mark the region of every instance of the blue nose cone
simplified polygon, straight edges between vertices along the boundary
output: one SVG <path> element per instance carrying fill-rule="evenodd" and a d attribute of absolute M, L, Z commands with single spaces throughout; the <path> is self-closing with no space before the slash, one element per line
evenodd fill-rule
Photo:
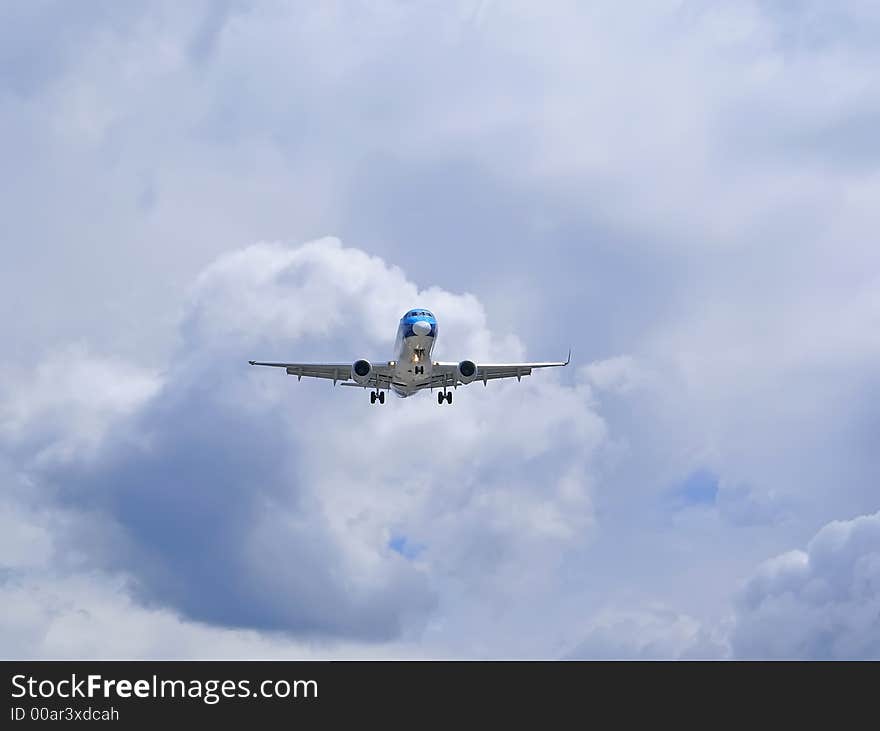
<path fill-rule="evenodd" d="M 421 336 L 429 335 L 431 333 L 432 327 L 430 323 L 424 320 L 420 320 L 413 323 L 412 328 L 414 334 Z"/>

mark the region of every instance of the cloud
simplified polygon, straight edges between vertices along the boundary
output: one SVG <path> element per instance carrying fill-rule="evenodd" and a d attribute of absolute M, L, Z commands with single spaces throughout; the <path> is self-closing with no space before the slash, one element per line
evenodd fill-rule
<path fill-rule="evenodd" d="M 584 366 L 585 377 L 598 391 L 625 394 L 639 387 L 644 385 L 649 376 L 642 372 L 638 364 L 632 356 L 620 356 L 594 362 Z"/>
<path fill-rule="evenodd" d="M 90 352 L 83 343 L 60 348 L 39 363 L 15 368 L 9 365 L 0 374 L 0 435 L 6 445 L 33 461 L 73 458 L 77 454 L 95 449 L 118 420 L 129 415 L 155 394 L 160 385 L 159 376 L 135 363 L 128 363 L 114 357 L 102 357 Z"/>
<path fill-rule="evenodd" d="M 876 9 L 864 3 L 679 2 L 533 5 L 465 1 L 444 6 L 377 4 L 335 9 L 229 3 L 67 6 L 52 2 L 0 7 L 0 158 L 0 206 L 5 232 L 0 288 L 4 353 L 0 390 L 4 516 L 43 527 L 15 534 L 41 556 L 52 550 L 61 570 L 121 573 L 138 606 L 151 601 L 191 616 L 376 640 L 421 631 L 424 647 L 463 654 L 544 656 L 576 646 L 584 620 L 608 605 L 650 614 L 655 602 L 710 628 L 728 613 L 737 582 L 765 557 L 780 554 L 833 518 L 876 512 L 879 341 L 877 160 Z M 365 413 L 358 395 L 231 367 L 250 357 L 388 357 L 388 326 L 404 308 L 429 301 L 440 309 L 443 356 L 558 358 L 572 345 L 576 362 L 564 375 L 542 374 L 521 385 L 466 389 L 455 406 L 456 422 L 415 399 Z M 246 517 L 196 531 L 190 542 L 224 556 L 223 529 L 249 548 L 225 597 L 244 596 L 247 575 L 263 596 L 248 618 L 218 601 L 214 616 L 176 583 L 167 557 L 186 542 L 150 525 L 161 499 L 185 511 L 220 512 L 200 478 L 217 475 L 218 494 Z M 266 535 L 289 534 L 287 549 L 314 550 L 315 603 L 280 605 L 301 590 L 288 572 L 275 592 L 257 564 L 261 520 Z M 700 471 L 718 478 L 714 500 L 669 500 L 669 491 Z M 422 477 L 413 434 L 440 434 L 428 480 Z M 355 574 L 360 594 L 335 615 L 318 610 Z M 406 589 L 405 611 L 386 610 L 380 595 Z M 277 239 L 315 242 L 303 247 L 244 244 Z M 416 552 L 403 556 L 388 545 L 402 535 Z M 176 475 L 199 489 L 175 493 L 169 486 Z M 307 524 L 281 530 L 278 522 L 304 516 Z M 244 475 L 260 476 L 265 484 L 244 488 Z M 350 246 L 314 239 L 334 232 Z M 265 457 L 242 460 L 238 444 Z M 150 496 L 147 481 L 166 485 Z"/>
<path fill-rule="evenodd" d="M 606 609 L 597 613 L 580 644 L 569 653 L 568 659 L 702 659 L 724 657 L 727 651 L 724 640 L 718 633 L 704 627 L 694 618 L 662 606 L 650 605 L 638 610 Z"/>
<path fill-rule="evenodd" d="M 140 659 L 158 658 L 165 659 L 322 659 L 331 656 L 349 657 L 404 657 L 417 655 L 412 646 L 385 644 L 380 651 L 376 645 L 336 640 L 331 646 L 328 642 L 296 640 L 285 634 L 221 628 L 202 623 L 187 621 L 174 611 L 156 606 L 148 607 L 132 599 L 130 582 L 124 576 L 94 572 L 65 575 L 43 570 L 5 580 L 0 587 L 0 598 L 5 608 L 0 621 L 1 657 L 16 659 L 26 657 L 45 659 L 81 658 Z"/>
<path fill-rule="evenodd" d="M 846 521 L 835 521 L 823 527 L 808 544 L 806 550 L 791 551 L 765 562 L 748 581 L 738 597 L 735 628 L 732 634 L 732 649 L 738 657 L 767 658 L 860 659 L 880 659 L 880 512 Z"/>
<path fill-rule="evenodd" d="M 396 319 L 414 303 L 431 308 L 440 316 L 441 349 L 452 358 L 505 359 L 522 355 L 518 339 L 489 331 L 481 304 L 472 296 L 415 287 L 401 271 L 331 238 L 296 247 L 262 243 L 220 258 L 196 279 L 181 327 L 179 349 L 160 376 L 146 378 L 121 363 L 96 360 L 84 352 L 67 352 L 64 381 L 44 391 L 53 363 L 38 368 L 32 389 L 19 392 L 8 431 L 10 445 L 44 439 L 39 460 L 28 451 L 19 466 L 54 508 L 65 512 L 69 523 L 55 532 L 56 551 L 82 555 L 78 568 L 128 577 L 127 590 L 143 606 L 166 607 L 188 619 L 215 625 L 316 636 L 388 641 L 418 629 L 436 606 L 438 592 L 450 578 L 470 590 L 517 597 L 550 580 L 560 548 L 584 543 L 592 525 L 590 459 L 605 439 L 603 421 L 590 409 L 588 389 L 562 385 L 552 373 L 521 385 L 463 390 L 452 409 L 440 410 L 423 395 L 371 409 L 362 392 L 289 379 L 282 372 L 249 368 L 247 358 L 322 359 L 389 358 Z M 392 536 L 402 533 L 423 549 L 409 558 L 388 546 Z M 44 414 L 66 413 L 47 435 L 41 435 Z M 89 436 L 90 450 L 67 448 L 71 435 Z M 99 387 L 103 396 L 88 398 Z"/>

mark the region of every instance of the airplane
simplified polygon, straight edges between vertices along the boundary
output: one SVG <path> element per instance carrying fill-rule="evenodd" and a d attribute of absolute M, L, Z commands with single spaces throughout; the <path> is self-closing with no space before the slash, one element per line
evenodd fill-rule
<path fill-rule="evenodd" d="M 406 312 L 400 320 L 395 343 L 396 360 L 375 363 L 361 358 L 351 363 L 296 363 L 249 361 L 250 365 L 284 368 L 287 374 L 297 376 L 299 381 L 304 377 L 331 379 L 335 384 L 372 389 L 370 396 L 371 404 L 385 403 L 385 391 L 391 390 L 399 397 L 405 398 L 425 389 L 443 389 L 438 392 L 438 404 L 452 404 L 453 396 L 452 389 L 481 380 L 485 386 L 489 380 L 516 377 L 518 381 L 538 368 L 567 366 L 571 358 L 571 350 L 565 362 L 479 363 L 469 360 L 454 362 L 432 361 L 431 356 L 438 332 L 437 320 L 427 309 L 417 308 Z"/>

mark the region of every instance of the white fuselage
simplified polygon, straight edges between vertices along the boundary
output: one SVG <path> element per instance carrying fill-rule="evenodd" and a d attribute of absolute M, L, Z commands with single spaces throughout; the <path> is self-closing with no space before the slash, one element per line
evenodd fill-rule
<path fill-rule="evenodd" d="M 432 373 L 432 353 L 437 335 L 437 323 L 432 314 L 425 310 L 416 310 L 405 315 L 400 321 L 395 346 L 394 374 L 392 380 L 392 389 L 400 398 L 415 394 L 419 386 L 430 378 Z"/>

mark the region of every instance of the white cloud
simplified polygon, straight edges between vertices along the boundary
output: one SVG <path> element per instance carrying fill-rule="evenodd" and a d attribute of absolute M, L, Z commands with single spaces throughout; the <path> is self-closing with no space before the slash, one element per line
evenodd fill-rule
<path fill-rule="evenodd" d="M 739 597 L 732 645 L 736 656 L 766 658 L 880 659 L 880 512 L 847 521 L 835 521 L 822 528 L 809 543 L 805 551 L 792 551 L 765 562 L 748 581 Z"/>
<path fill-rule="evenodd" d="M 78 8 L 52 3 L 0 8 L 0 154 L 10 174 L 0 177 L 4 242 L 0 289 L 5 365 L 0 380 L 0 435 L 10 462 L 6 516 L 44 515 L 50 494 L 74 513 L 47 530 L 92 563 L 125 540 L 140 505 L 104 535 L 88 535 L 76 512 L 107 511 L 106 494 L 144 495 L 148 479 L 128 485 L 121 464 L 141 453 L 149 479 L 200 483 L 213 458 L 220 473 L 274 475 L 272 498 L 302 484 L 313 544 L 339 549 L 324 558 L 341 572 L 362 572 L 365 604 L 383 614 L 380 588 L 421 576 L 426 643 L 463 652 L 547 654 L 546 647 L 572 647 L 574 627 L 606 603 L 638 609 L 656 600 L 708 627 L 725 613 L 734 586 L 762 556 L 779 554 L 830 519 L 876 511 L 878 351 L 877 144 L 877 10 L 867 3 L 659 2 L 641 5 L 472 3 L 334 9 L 216 3 Z M 223 369 L 251 357 L 387 357 L 387 326 L 414 300 L 446 313 L 441 323 L 442 356 L 558 358 L 572 345 L 576 362 L 566 375 L 541 374 L 520 386 L 460 391 L 453 419 L 415 399 L 364 414 L 358 394 Z M 700 469 L 718 477 L 716 501 L 681 509 L 666 497 Z M 414 430 L 442 433 L 432 479 L 421 479 L 407 442 Z M 331 432 L 344 457 L 329 464 L 316 435 L 295 432 L 305 420 Z M 155 544 L 150 559 L 120 554 L 172 592 Z M 395 574 L 378 547 L 403 535 L 412 552 Z M 296 249 L 252 241 L 313 239 L 334 232 L 356 250 L 327 239 Z M 199 469 L 187 474 L 172 447 L 177 436 L 191 446 Z M 258 515 L 268 533 L 291 519 L 289 506 Z M 286 454 L 276 462 L 234 462 L 242 442 L 256 455 Z M 106 478 L 97 494 L 82 481 L 87 461 Z M 525 630 L 550 615 L 563 638 Z M 558 580 L 533 613 L 518 603 Z M 81 464 L 68 480 L 57 465 L 75 455 Z M 186 509 L 182 492 L 153 495 Z M 208 485 L 189 497 L 210 506 Z M 375 444 L 395 442 L 392 459 Z M 267 547 L 244 540 L 254 556 Z M 354 496 L 343 484 L 366 483 Z"/>
<path fill-rule="evenodd" d="M 29 458 L 35 460 L 67 459 L 95 448 L 118 420 L 128 416 L 157 392 L 160 383 L 158 375 L 135 363 L 129 363 L 114 357 L 102 357 L 92 354 L 83 343 L 60 348 L 42 361 L 15 368 L 10 363 L 0 373 L 0 438 L 14 449 L 27 450 Z"/>
<path fill-rule="evenodd" d="M 568 656 L 574 659 L 680 659 L 717 658 L 724 657 L 727 652 L 724 638 L 718 633 L 704 627 L 692 617 L 677 612 L 664 606 L 654 604 L 635 611 L 609 607 L 597 613 L 586 630 L 584 639 Z"/>
<path fill-rule="evenodd" d="M 599 391 L 609 391 L 613 393 L 625 394 L 645 384 L 649 377 L 632 356 L 618 356 L 611 358 L 594 362 L 583 367 L 585 378 Z"/>
<path fill-rule="evenodd" d="M 489 331 L 484 310 L 473 296 L 419 288 L 381 260 L 327 238 L 298 247 L 263 243 L 220 258 L 198 278 L 182 321 L 179 350 L 160 377 L 130 381 L 131 371 L 82 357 L 50 394 L 40 391 L 54 363 L 39 366 L 32 391 L 43 399 L 21 397 L 6 445 L 32 443 L 46 413 L 65 413 L 39 446 L 51 459 L 35 459 L 25 450 L 18 463 L 34 501 L 65 511 L 67 522 L 54 526 L 55 550 L 81 556 L 72 571 L 107 571 L 129 578 L 123 599 L 168 608 L 190 619 L 226 626 L 282 631 L 293 636 L 391 640 L 418 632 L 438 600 L 459 592 L 491 595 L 494 601 L 524 600 L 538 588 L 555 585 L 560 553 L 586 543 L 592 529 L 592 460 L 605 439 L 605 426 L 590 406 L 588 388 L 561 385 L 558 374 L 540 373 L 520 384 L 460 389 L 454 407 L 440 410 L 425 394 L 371 408 L 362 391 L 291 379 L 282 372 L 248 367 L 248 358 L 310 359 L 308 348 L 335 348 L 334 359 L 390 358 L 396 319 L 414 303 L 434 309 L 441 321 L 437 356 L 504 359 L 521 355 L 518 339 Z M 411 558 L 398 555 L 389 545 L 398 536 L 419 549 Z M 89 451 L 77 449 L 76 438 L 89 436 Z M 102 398 L 87 398 L 99 386 Z"/>

